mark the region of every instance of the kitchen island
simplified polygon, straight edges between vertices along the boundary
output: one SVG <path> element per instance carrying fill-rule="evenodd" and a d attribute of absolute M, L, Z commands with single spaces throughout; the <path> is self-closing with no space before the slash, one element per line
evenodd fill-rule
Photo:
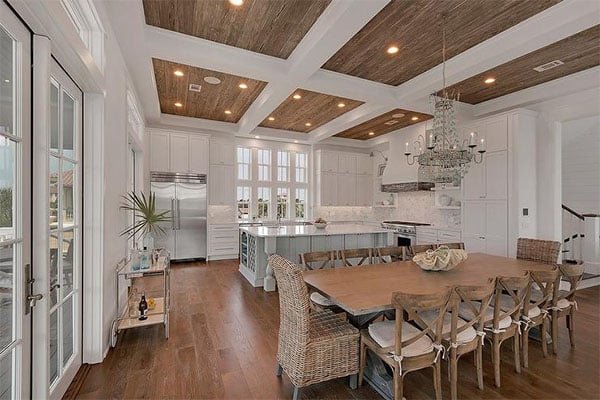
<path fill-rule="evenodd" d="M 268 257 L 273 254 L 277 254 L 290 260 L 295 263 L 299 263 L 299 254 L 314 251 L 337 250 L 371 247 L 384 247 L 392 244 L 393 238 L 393 231 L 372 225 L 360 224 L 329 224 L 325 229 L 318 229 L 312 225 L 295 225 L 244 227 L 240 227 L 240 261 L 239 272 L 255 287 L 263 287 L 267 291 L 275 290 L 275 282 L 272 272 L 267 269 Z"/>

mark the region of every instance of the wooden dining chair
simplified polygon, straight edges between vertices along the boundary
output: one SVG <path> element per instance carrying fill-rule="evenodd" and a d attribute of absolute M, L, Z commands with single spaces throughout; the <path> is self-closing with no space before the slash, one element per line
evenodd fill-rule
<path fill-rule="evenodd" d="M 394 321 L 386 321 L 373 323 L 368 328 L 361 331 L 361 347 L 360 358 L 359 387 L 362 383 L 367 355 L 367 348 L 371 351 L 393 370 L 394 399 L 403 400 L 403 379 L 407 373 L 430 367 L 433 369 L 433 380 L 436 399 L 441 400 L 441 355 L 443 351 L 442 336 L 443 317 L 451 306 L 452 289 L 448 289 L 442 292 L 431 294 L 414 294 L 395 292 L 392 296 L 392 303 L 398 316 L 406 315 L 406 321 L 399 317 Z M 435 313 L 436 317 L 428 322 L 423 321 L 421 314 L 428 311 Z M 424 329 L 419 329 L 411 322 L 419 324 Z"/>
<path fill-rule="evenodd" d="M 567 328 L 569 332 L 569 338 L 571 347 L 575 347 L 574 338 L 574 315 L 577 308 L 577 304 L 575 298 L 575 293 L 583 277 L 584 269 L 582 263 L 579 264 L 563 264 L 559 266 L 562 279 L 570 285 L 568 290 L 560 290 L 560 284 L 554 290 L 555 295 L 552 302 L 551 313 L 551 331 L 553 352 L 556 354 L 558 349 L 558 320 L 565 316 Z"/>
<path fill-rule="evenodd" d="M 365 265 L 372 264 L 373 258 L 373 253 L 371 248 L 362 248 L 358 249 L 345 249 L 340 251 L 342 260 L 344 266 Z M 355 265 L 349 260 L 358 259 Z"/>
<path fill-rule="evenodd" d="M 305 270 L 329 269 L 335 267 L 337 256 L 337 251 L 318 251 L 314 252 L 304 253 L 300 254 L 300 263 Z M 336 304 L 329 298 L 316 291 L 310 292 L 310 301 L 320 309 L 334 309 L 335 311 L 339 311 Z"/>
<path fill-rule="evenodd" d="M 426 252 L 428 250 L 434 250 L 437 246 L 434 244 L 423 244 L 421 245 L 413 245 L 409 246 L 411 256 L 413 256 L 417 254 Z"/>
<path fill-rule="evenodd" d="M 561 242 L 526 238 L 518 238 L 517 245 L 517 259 L 532 261 L 548 264 L 557 264 L 561 245 L 560 243 Z"/>
<path fill-rule="evenodd" d="M 523 356 L 523 366 L 528 369 L 528 355 L 529 333 L 532 328 L 539 326 L 540 334 L 540 338 L 542 346 L 543 356 L 546 357 L 548 353 L 547 348 L 546 334 L 548 321 L 547 316 L 552 305 L 552 298 L 554 294 L 554 288 L 558 283 L 560 276 L 558 268 L 548 271 L 530 271 L 531 281 L 524 303 L 521 318 L 524 323 L 524 328 L 521 336 Z M 532 298 L 532 294 L 534 283 L 540 293 L 535 300 Z"/>
<path fill-rule="evenodd" d="M 456 242 L 454 243 L 442 243 L 437 245 L 437 247 L 444 246 L 448 247 L 450 249 L 457 249 L 464 250 L 465 248 L 464 242 Z"/>
<path fill-rule="evenodd" d="M 300 389 L 309 385 L 357 374 L 359 366 L 359 331 L 354 327 L 328 310 L 314 311 L 310 306 L 307 288 L 304 282 L 301 269 L 281 256 L 274 255 L 269 258 L 269 263 L 273 269 L 279 290 L 280 314 L 280 324 L 278 336 L 277 367 L 277 376 L 281 376 L 284 371 L 294 386 L 293 400 L 300 398 Z"/>
<path fill-rule="evenodd" d="M 403 261 L 407 259 L 408 250 L 408 246 L 389 246 L 387 247 L 382 247 L 374 249 L 375 258 L 377 263 L 386 263 L 398 261 Z"/>

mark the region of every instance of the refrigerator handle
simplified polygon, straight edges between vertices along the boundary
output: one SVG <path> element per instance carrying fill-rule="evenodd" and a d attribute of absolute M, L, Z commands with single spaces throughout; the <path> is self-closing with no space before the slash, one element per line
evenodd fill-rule
<path fill-rule="evenodd" d="M 180 200 L 178 199 L 176 199 L 177 211 L 177 225 L 176 229 L 179 230 L 180 228 Z"/>
<path fill-rule="evenodd" d="M 174 203 L 175 199 L 173 197 L 171 200 L 171 215 L 172 229 L 175 230 L 175 219 L 176 217 Z"/>

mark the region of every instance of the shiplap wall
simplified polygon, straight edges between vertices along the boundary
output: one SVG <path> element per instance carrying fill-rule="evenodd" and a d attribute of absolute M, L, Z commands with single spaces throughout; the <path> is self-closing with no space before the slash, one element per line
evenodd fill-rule
<path fill-rule="evenodd" d="M 581 213 L 600 213 L 600 116 L 596 116 L 565 122 L 562 127 L 562 198 L 564 204 Z"/>

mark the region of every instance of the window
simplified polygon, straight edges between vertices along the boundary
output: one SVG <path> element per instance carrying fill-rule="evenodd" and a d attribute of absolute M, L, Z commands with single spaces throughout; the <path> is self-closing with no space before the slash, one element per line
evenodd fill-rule
<path fill-rule="evenodd" d="M 269 209 L 271 194 L 271 189 L 268 187 L 259 187 L 257 197 L 258 211 L 257 215 L 259 219 L 265 219 L 269 217 Z"/>
<path fill-rule="evenodd" d="M 307 183 L 307 157 L 308 157 L 307 153 L 296 153 L 296 174 L 295 178 L 296 182 L 303 183 Z"/>
<path fill-rule="evenodd" d="M 251 180 L 251 148 L 239 147 L 237 149 L 237 159 L 238 172 L 237 180 Z"/>
<path fill-rule="evenodd" d="M 96 64 L 102 72 L 104 69 L 104 38 L 105 34 L 104 29 L 101 23 L 96 10 L 91 0 L 61 0 L 62 5 L 84 44 L 90 52 Z"/>
<path fill-rule="evenodd" d="M 249 219 L 250 212 L 251 198 L 251 187 L 245 186 L 237 186 L 237 201 L 238 215 L 238 219 Z"/>
<path fill-rule="evenodd" d="M 288 218 L 288 212 L 287 214 L 288 206 L 288 201 L 289 197 L 288 195 L 289 191 L 287 188 L 283 188 L 279 187 L 277 190 L 277 199 L 276 197 L 277 205 L 277 217 L 284 219 Z"/>
<path fill-rule="evenodd" d="M 282 182 L 289 182 L 289 171 L 290 161 L 289 152 L 285 151 L 277 151 L 277 181 Z"/>
<path fill-rule="evenodd" d="M 307 189 L 303 188 L 296 188 L 295 205 L 295 218 L 305 218 L 306 216 L 307 193 Z"/>
<path fill-rule="evenodd" d="M 258 161 L 258 181 L 271 181 L 270 175 L 271 165 L 271 151 L 266 149 L 258 149 L 257 153 Z"/>

